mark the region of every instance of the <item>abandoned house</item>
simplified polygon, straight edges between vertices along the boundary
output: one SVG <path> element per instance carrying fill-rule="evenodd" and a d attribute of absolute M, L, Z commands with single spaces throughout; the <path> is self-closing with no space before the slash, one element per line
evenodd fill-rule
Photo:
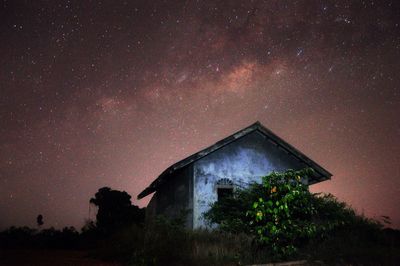
<path fill-rule="evenodd" d="M 302 181 L 306 184 L 311 185 L 329 179 L 332 175 L 305 155 L 270 131 L 257 121 L 248 127 L 176 163 L 168 168 L 154 181 L 138 195 L 138 200 L 154 192 L 155 192 L 147 207 L 147 214 L 149 218 L 161 214 L 171 218 L 181 214 L 183 209 L 187 211 L 186 226 L 193 229 L 207 226 L 202 214 L 210 208 L 210 204 L 227 195 L 232 193 L 235 187 L 244 187 L 252 182 L 261 182 L 261 177 L 266 175 L 273 171 L 284 171 L 288 169 L 298 170 L 308 167 L 315 169 L 315 174 L 308 180 Z"/>

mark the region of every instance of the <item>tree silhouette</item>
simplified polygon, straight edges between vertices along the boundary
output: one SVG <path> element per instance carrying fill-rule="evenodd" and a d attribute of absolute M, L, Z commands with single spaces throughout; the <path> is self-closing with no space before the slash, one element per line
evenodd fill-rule
<path fill-rule="evenodd" d="M 40 214 L 39 214 L 36 219 L 38 227 L 40 227 L 44 224 L 43 220 L 43 216 Z"/>
<path fill-rule="evenodd" d="M 123 191 L 113 190 L 108 187 L 104 187 L 99 189 L 94 198 L 90 198 L 90 202 L 98 207 L 98 211 L 96 217 L 96 226 L 101 230 L 106 233 L 115 231 L 117 229 L 133 224 L 142 224 L 144 221 L 144 217 L 145 213 L 144 208 L 141 209 L 137 206 L 131 204 L 131 196 L 127 192 Z"/>

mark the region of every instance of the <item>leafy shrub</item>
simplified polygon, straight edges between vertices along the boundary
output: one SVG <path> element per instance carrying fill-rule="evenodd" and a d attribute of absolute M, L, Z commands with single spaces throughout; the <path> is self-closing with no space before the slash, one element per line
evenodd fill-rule
<path fill-rule="evenodd" d="M 308 191 L 308 187 L 302 183 L 302 180 L 308 177 L 313 172 L 309 168 L 301 171 L 296 171 L 290 170 L 283 173 L 279 173 L 273 172 L 267 176 L 263 177 L 261 184 L 252 184 L 246 189 L 237 190 L 233 197 L 222 200 L 213 204 L 209 212 L 205 213 L 205 217 L 209 222 L 219 224 L 221 229 L 230 232 L 241 232 L 253 234 L 260 246 L 268 246 L 272 251 L 276 259 L 287 257 L 295 253 L 297 246 L 302 242 L 316 233 L 316 227 L 311 218 L 317 213 L 312 204 L 312 194 Z"/>
<path fill-rule="evenodd" d="M 333 195 L 315 194 L 310 193 L 307 186 L 301 181 L 314 173 L 310 168 L 299 171 L 288 170 L 282 173 L 274 172 L 262 178 L 262 184 L 252 184 L 247 188 L 235 191 L 233 197 L 221 200 L 213 204 L 208 212 L 204 215 L 210 224 L 218 224 L 220 230 L 236 233 L 244 233 L 252 235 L 256 241 L 257 248 L 267 250 L 264 261 L 270 260 L 277 261 L 285 259 L 308 259 L 330 261 L 340 264 L 344 261 L 355 262 L 361 254 L 366 253 L 363 257 L 375 262 L 384 258 L 378 254 L 392 254 L 400 250 L 392 244 L 400 238 L 385 236 L 382 231 L 382 226 L 379 222 L 359 215 L 346 204 L 337 200 Z M 386 252 L 382 251 L 386 247 Z"/>
<path fill-rule="evenodd" d="M 283 173 L 279 173 L 273 172 L 269 175 L 262 178 L 262 183 L 260 186 L 263 193 L 257 200 L 253 202 L 252 207 L 245 213 L 251 218 L 250 225 L 260 244 L 270 246 L 272 250 L 277 258 L 287 257 L 295 253 L 299 244 L 303 242 L 302 240 L 312 237 L 315 233 L 317 229 L 311 218 L 317 213 L 311 201 L 312 196 L 307 187 L 301 181 L 313 172 L 309 170 L 295 171 L 290 170 Z"/>

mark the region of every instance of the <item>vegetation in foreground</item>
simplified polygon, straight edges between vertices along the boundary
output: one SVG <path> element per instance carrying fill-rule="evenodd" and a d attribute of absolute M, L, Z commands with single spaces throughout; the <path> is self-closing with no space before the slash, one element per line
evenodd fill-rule
<path fill-rule="evenodd" d="M 269 261 L 277 261 L 299 259 L 306 259 L 312 261 L 322 261 L 327 264 L 383 265 L 397 265 L 400 260 L 400 231 L 386 228 L 378 221 L 359 215 L 344 202 L 339 202 L 332 194 L 312 194 L 302 181 L 314 173 L 312 169 L 305 169 L 300 171 L 289 170 L 282 173 L 274 172 L 262 178 L 262 184 L 251 184 L 248 189 L 237 190 L 233 196 L 215 203 L 205 216 L 208 221 L 219 225 L 220 230 L 231 233 L 245 233 L 253 238 L 255 248 L 265 250 L 264 258 Z M 384 217 L 386 221 L 389 217 Z"/>
<path fill-rule="evenodd" d="M 117 261 L 129 265 L 240 265 L 302 259 L 313 261 L 321 261 L 325 264 L 340 265 L 397 265 L 400 260 L 400 231 L 386 228 L 380 223 L 357 214 L 344 203 L 340 202 L 331 195 L 311 194 L 301 181 L 313 172 L 311 170 L 295 171 L 290 170 L 283 173 L 273 173 L 263 178 L 262 184 L 253 184 L 247 189 L 235 191 L 234 195 L 215 203 L 205 217 L 211 224 L 219 224 L 219 229 L 211 232 L 206 230 L 188 231 L 184 229 L 184 216 L 171 220 L 159 217 L 151 224 L 144 224 L 144 210 L 131 204 L 128 193 L 103 188 L 89 201 L 98 207 L 96 222 L 88 222 L 80 233 L 70 226 L 62 230 L 48 229 L 37 230 L 25 227 L 19 228 L 12 227 L 0 233 L 0 248 L 80 249 L 88 251 L 91 256 L 105 260 Z M 43 217 L 37 220 L 40 227 L 43 223 Z"/>

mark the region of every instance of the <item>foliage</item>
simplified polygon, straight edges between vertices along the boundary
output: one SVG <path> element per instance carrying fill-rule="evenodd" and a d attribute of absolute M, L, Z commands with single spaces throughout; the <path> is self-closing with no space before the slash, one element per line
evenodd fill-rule
<path fill-rule="evenodd" d="M 99 258 L 103 260 L 114 261 L 118 261 L 127 263 L 130 262 L 134 262 L 142 256 L 143 252 L 144 234 L 145 236 L 144 227 L 134 224 L 119 229 L 112 234 L 105 237 L 98 238 L 94 245 L 90 246 L 91 250 L 90 254 L 92 257 Z M 96 235 L 92 235 L 89 239 L 93 239 Z"/>
<path fill-rule="evenodd" d="M 301 182 L 314 173 L 310 168 L 299 171 L 288 170 L 282 173 L 274 172 L 262 178 L 262 184 L 251 184 L 248 188 L 236 190 L 233 197 L 221 200 L 213 204 L 210 210 L 205 214 L 205 218 L 212 224 L 218 224 L 220 229 L 229 232 L 238 233 L 242 232 L 253 235 L 259 247 L 266 247 L 272 251 L 272 260 L 279 260 L 302 256 L 307 257 L 312 249 L 305 252 L 303 248 L 324 241 L 329 241 L 339 232 L 347 231 L 358 232 L 372 241 L 377 239 L 376 235 L 381 235 L 382 225 L 375 221 L 356 214 L 354 210 L 349 207 L 344 203 L 339 201 L 332 195 L 313 194 L 309 192 L 308 187 Z"/>
<path fill-rule="evenodd" d="M 143 253 L 134 261 L 139 265 L 240 265 L 253 262 L 259 251 L 252 249 L 252 237 L 245 234 L 234 234 L 217 230 L 212 231 L 204 230 L 186 230 L 184 227 L 184 220 L 180 217 L 173 219 L 168 219 L 162 216 L 158 216 L 155 222 L 152 226 L 146 227 Z"/>
<path fill-rule="evenodd" d="M 236 191 L 233 197 L 215 204 L 206 216 L 212 222 L 223 225 L 211 231 L 205 230 L 188 230 L 184 229 L 185 213 L 173 220 L 158 216 L 154 223 L 148 224 L 134 223 L 115 228 L 107 234 L 94 221 L 87 221 L 80 234 L 72 227 L 67 227 L 62 230 L 51 228 L 39 230 L 26 227 L 12 227 L 0 233 L 0 248 L 51 249 L 87 249 L 93 257 L 120 262 L 130 265 L 237 265 L 258 264 L 287 259 L 307 259 L 311 261 L 322 261 L 326 264 L 339 265 L 349 264 L 354 265 L 397 265 L 400 260 L 400 230 L 383 229 L 381 224 L 356 213 L 349 207 L 331 195 L 312 194 L 296 179 L 298 172 L 293 171 L 289 173 L 275 174 L 275 181 L 267 184 L 253 184 L 247 189 Z M 284 193 L 286 189 L 291 192 L 300 190 L 295 196 L 303 195 L 299 202 L 294 199 L 282 199 L 290 193 Z M 307 224 L 313 224 L 312 233 L 306 232 Z M 291 224 L 284 208 L 286 202 L 291 219 Z M 271 239 L 275 239 L 277 248 L 273 251 Z M 271 234 L 272 226 L 281 231 Z M 262 229 L 265 234 L 259 234 L 258 229 L 266 227 L 271 229 Z M 278 217 L 278 224 L 275 223 L 274 217 Z M 294 247 L 294 251 L 287 247 L 291 245 Z M 268 200 L 273 202 L 269 208 Z M 258 211 L 262 211 L 262 220 Z M 287 232 L 282 230 L 284 224 Z M 264 217 L 267 213 L 271 218 Z M 288 182 L 290 187 L 284 187 Z M 286 233 L 292 237 L 286 237 Z"/>
<path fill-rule="evenodd" d="M 311 200 L 312 197 L 307 186 L 302 183 L 303 179 L 308 177 L 313 172 L 308 170 L 296 171 L 289 170 L 282 173 L 273 172 L 262 178 L 262 196 L 252 203 L 252 207 L 245 213 L 251 218 L 250 225 L 258 240 L 261 244 L 270 246 L 277 257 L 284 257 L 292 255 L 296 251 L 296 247 L 301 240 L 312 237 L 316 232 L 316 227 L 312 220 L 313 215 L 317 214 Z"/>
<path fill-rule="evenodd" d="M 128 193 L 124 191 L 112 190 L 108 187 L 104 187 L 99 189 L 94 198 L 90 198 L 90 202 L 98 207 L 98 211 L 96 217 L 96 225 L 100 231 L 106 234 L 112 233 L 122 227 L 129 226 L 133 224 L 140 224 L 144 223 L 145 211 L 144 207 L 141 209 L 137 206 L 131 204 L 131 197 Z"/>
<path fill-rule="evenodd" d="M 299 252 L 302 256 L 311 260 L 316 260 L 323 261 L 327 264 L 332 265 L 344 264 L 349 265 L 397 265 L 400 260 L 400 230 L 387 229 L 382 229 L 380 224 L 373 220 L 360 215 L 349 213 L 344 222 L 329 231 L 325 230 L 323 235 L 319 233 L 316 238 L 310 239 L 308 244 L 300 248 Z M 333 196 L 329 196 L 333 202 L 337 202 L 337 200 L 332 200 Z"/>
<path fill-rule="evenodd" d="M 10 227 L 10 228 L 0 233 L 0 248 L 45 248 L 54 249 L 59 248 L 66 249 L 77 248 L 78 246 L 79 234 L 74 227 L 66 227 L 61 230 L 57 230 L 51 227 L 46 229 L 40 230 L 32 229 L 28 227 Z"/>
<path fill-rule="evenodd" d="M 179 217 L 175 219 L 168 219 L 162 216 L 157 216 L 156 221 L 146 228 L 146 233 L 144 241 L 143 259 L 144 259 L 146 265 L 172 265 L 185 265 L 187 262 L 189 251 L 189 245 L 187 235 L 184 229 L 183 219 Z"/>
<path fill-rule="evenodd" d="M 212 205 L 211 209 L 207 212 L 203 214 L 206 221 L 208 221 L 209 225 L 218 224 L 220 230 L 231 233 L 251 233 L 251 228 L 249 225 L 251 218 L 245 215 L 249 208 L 253 202 L 262 196 L 262 192 L 257 184 L 252 184 L 248 190 L 235 190 L 232 197 L 225 197 L 220 200 Z"/>
<path fill-rule="evenodd" d="M 254 235 L 259 245 L 270 247 L 277 258 L 285 257 L 292 255 L 296 250 L 296 246 L 305 239 L 315 234 L 316 230 L 315 224 L 312 222 L 312 218 L 316 211 L 312 204 L 312 196 L 307 187 L 301 181 L 312 174 L 312 170 L 306 169 L 301 171 L 296 171 L 290 170 L 283 173 L 279 173 L 273 172 L 269 175 L 262 178 L 262 184 L 251 184 L 248 189 L 242 189 L 236 190 L 233 197 L 222 200 L 213 204 L 209 212 L 205 213 L 205 217 L 209 222 L 219 224 L 220 229 L 230 232 L 238 233 L 239 232 L 250 233 Z"/>
<path fill-rule="evenodd" d="M 314 194 L 311 199 L 311 203 L 314 208 L 316 213 L 313 217 L 313 221 L 316 226 L 317 231 L 316 238 L 323 239 L 328 237 L 337 230 L 341 230 L 344 228 L 353 228 L 369 230 L 371 238 L 376 233 L 380 231 L 383 227 L 379 222 L 357 214 L 353 209 L 349 207 L 346 203 L 338 201 L 332 194 Z"/>

